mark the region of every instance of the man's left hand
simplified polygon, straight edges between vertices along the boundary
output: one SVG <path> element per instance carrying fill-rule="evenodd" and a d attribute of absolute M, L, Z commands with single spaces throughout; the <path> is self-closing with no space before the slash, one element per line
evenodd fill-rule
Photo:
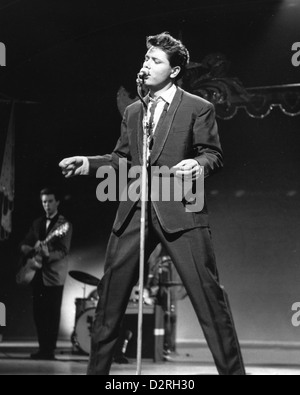
<path fill-rule="evenodd" d="M 196 180 L 202 175 L 203 169 L 195 159 L 189 159 L 181 161 L 181 162 L 172 168 L 177 171 L 175 173 L 177 177 L 183 177 L 183 176 L 187 179 L 192 180 Z"/>
<path fill-rule="evenodd" d="M 49 258 L 50 254 L 49 249 L 47 245 L 45 245 L 43 246 L 41 251 L 43 256 L 47 258 Z"/>
<path fill-rule="evenodd" d="M 36 244 L 35 248 L 38 250 L 38 254 L 42 257 L 48 258 L 50 254 L 49 251 L 49 249 L 47 245 L 42 243 L 43 242 L 38 241 Z"/>

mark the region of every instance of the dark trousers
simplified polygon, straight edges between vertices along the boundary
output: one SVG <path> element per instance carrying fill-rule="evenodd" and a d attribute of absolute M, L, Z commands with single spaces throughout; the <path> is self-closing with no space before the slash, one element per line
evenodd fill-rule
<path fill-rule="evenodd" d="M 242 357 L 227 296 L 219 281 L 210 232 L 209 228 L 199 228 L 182 233 L 172 234 L 165 233 L 161 227 L 151 204 L 147 210 L 146 233 L 146 263 L 159 241 L 163 244 L 173 261 L 191 300 L 220 375 L 244 375 L 245 371 Z M 119 236 L 113 233 L 109 242 L 106 259 L 105 274 L 98 288 L 100 298 L 97 308 L 92 336 L 92 345 L 88 371 L 88 375 L 108 375 L 110 370 L 121 324 L 125 313 L 132 289 L 138 281 L 139 263 L 140 221 L 140 204 L 128 220 L 126 230 Z"/>
<path fill-rule="evenodd" d="M 55 350 L 58 337 L 61 312 L 62 299 L 64 287 L 63 286 L 49 287 L 44 286 L 41 272 L 38 271 L 33 282 L 33 314 L 38 336 L 40 351 L 43 355 L 53 355 Z"/>

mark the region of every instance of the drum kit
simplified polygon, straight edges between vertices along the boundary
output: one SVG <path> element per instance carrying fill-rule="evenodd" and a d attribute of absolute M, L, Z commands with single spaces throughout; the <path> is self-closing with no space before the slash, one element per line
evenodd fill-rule
<path fill-rule="evenodd" d="M 81 354 L 89 355 L 90 351 L 91 333 L 92 326 L 95 315 L 97 305 L 99 298 L 98 294 L 97 289 L 93 290 L 86 298 L 86 289 L 84 286 L 84 293 L 83 298 L 76 298 L 75 301 L 76 310 L 75 323 L 74 331 L 71 337 L 71 340 L 74 347 L 75 351 Z M 100 281 L 99 279 L 89 274 L 83 272 L 77 271 L 70 271 L 69 274 L 72 278 L 82 283 L 86 286 L 87 285 L 97 287 Z"/>
<path fill-rule="evenodd" d="M 76 271 L 70 271 L 69 274 L 72 278 L 84 284 L 84 293 L 83 298 L 75 298 L 76 313 L 74 330 L 71 337 L 71 340 L 74 347 L 74 352 L 85 355 L 90 355 L 91 332 L 99 297 L 97 289 L 93 290 L 86 298 L 86 285 L 97 287 L 100 281 L 101 280 L 87 273 Z M 186 295 L 183 285 L 180 281 L 172 281 L 169 271 L 170 263 L 171 263 L 170 259 L 163 259 L 159 262 L 158 279 L 158 287 L 160 295 L 160 303 L 163 307 L 166 317 L 166 332 L 168 332 L 167 328 L 169 327 L 169 332 L 172 332 L 172 323 L 171 325 L 172 317 L 176 313 L 174 310 L 174 300 L 178 300 L 183 299 Z M 134 287 L 130 297 L 130 302 L 133 304 L 137 304 L 139 297 L 139 287 Z M 143 296 L 145 305 L 151 305 L 156 303 L 155 299 L 148 297 L 147 298 L 145 293 Z"/>

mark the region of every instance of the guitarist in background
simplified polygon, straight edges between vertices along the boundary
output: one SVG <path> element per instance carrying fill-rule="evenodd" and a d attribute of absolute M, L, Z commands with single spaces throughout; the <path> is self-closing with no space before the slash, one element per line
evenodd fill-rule
<path fill-rule="evenodd" d="M 21 244 L 21 251 L 24 258 L 34 250 L 38 251 L 36 259 L 41 264 L 41 268 L 36 271 L 34 278 L 31 284 L 33 291 L 33 314 L 38 336 L 39 346 L 39 351 L 31 356 L 32 359 L 39 360 L 55 360 L 54 352 L 55 352 L 59 329 L 63 291 L 68 269 L 68 265 L 66 257 L 69 253 L 72 234 L 72 230 L 71 226 L 64 237 L 51 239 L 46 245 L 42 243 L 47 237 L 51 233 L 67 222 L 65 218 L 58 212 L 60 203 L 59 197 L 55 189 L 45 188 L 40 193 L 41 201 L 46 215 L 34 221 L 28 233 Z"/>

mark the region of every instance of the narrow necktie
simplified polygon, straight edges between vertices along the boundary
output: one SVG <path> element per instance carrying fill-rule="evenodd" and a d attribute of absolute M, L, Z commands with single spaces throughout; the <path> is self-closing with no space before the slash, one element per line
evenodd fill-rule
<path fill-rule="evenodd" d="M 153 135 L 154 127 L 154 116 L 155 112 L 158 102 L 156 99 L 155 101 L 151 101 L 150 115 L 149 124 L 149 136 L 151 136 Z"/>

